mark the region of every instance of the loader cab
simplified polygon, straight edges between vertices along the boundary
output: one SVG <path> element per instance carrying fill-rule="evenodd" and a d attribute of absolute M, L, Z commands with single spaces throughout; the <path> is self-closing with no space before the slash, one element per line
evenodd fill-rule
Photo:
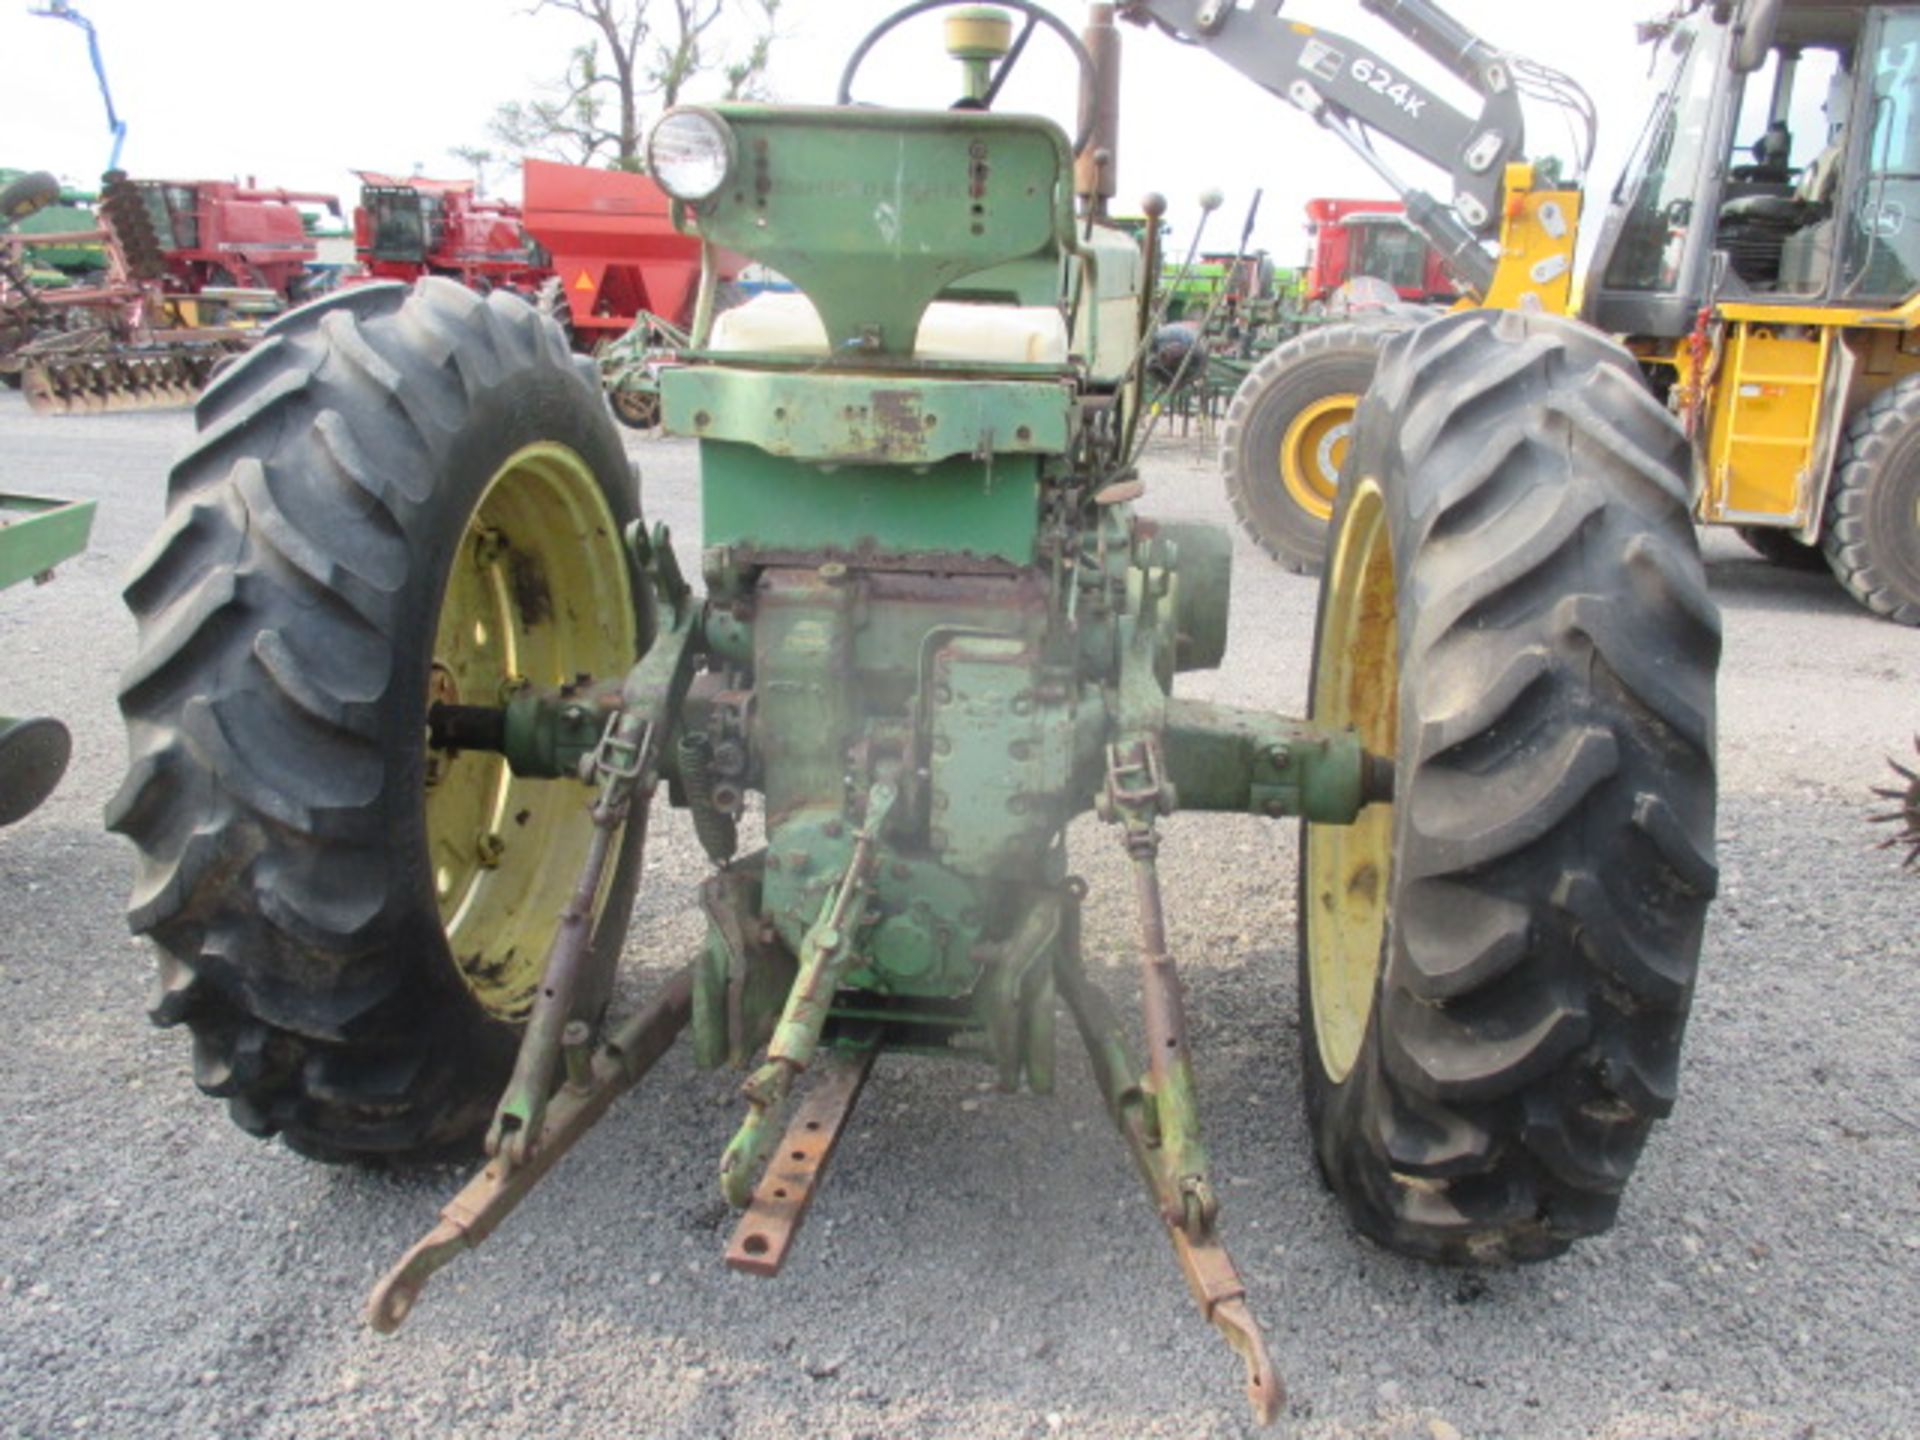
<path fill-rule="evenodd" d="M 1720 21 L 1706 6 L 1669 25 L 1657 40 L 1664 77 L 1658 101 L 1613 198 L 1593 262 L 1585 318 L 1609 332 L 1661 339 L 1683 338 L 1707 303 L 1877 308 L 1898 302 L 1920 287 L 1920 6 L 1788 2 L 1755 69 L 1740 70 L 1736 20 Z"/>

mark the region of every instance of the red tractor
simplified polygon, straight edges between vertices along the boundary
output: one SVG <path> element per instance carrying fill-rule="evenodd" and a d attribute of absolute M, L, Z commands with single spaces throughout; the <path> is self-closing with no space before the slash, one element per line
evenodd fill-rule
<path fill-rule="evenodd" d="M 1325 307 L 1348 282 L 1365 276 L 1391 287 L 1399 300 L 1417 303 L 1452 303 L 1459 295 L 1439 256 L 1405 218 L 1403 204 L 1393 200 L 1313 199 L 1306 206 L 1313 243 L 1301 297 L 1307 304 Z"/>
<path fill-rule="evenodd" d="M 300 300 L 308 266 L 317 258 L 317 248 L 306 227 L 299 205 L 323 206 L 337 218 L 341 205 L 335 195 L 270 189 L 222 181 L 141 180 L 134 182 L 146 207 L 166 263 L 166 285 L 171 293 L 198 294 L 209 288 L 238 287 L 270 290 L 288 302 Z"/>
<path fill-rule="evenodd" d="M 361 171 L 361 202 L 354 214 L 356 256 L 372 278 L 411 282 L 429 275 L 445 276 L 481 292 L 503 286 L 532 295 L 554 274 L 543 251 L 522 226 L 520 208 L 509 203 L 478 198 L 472 181 L 446 181 Z"/>

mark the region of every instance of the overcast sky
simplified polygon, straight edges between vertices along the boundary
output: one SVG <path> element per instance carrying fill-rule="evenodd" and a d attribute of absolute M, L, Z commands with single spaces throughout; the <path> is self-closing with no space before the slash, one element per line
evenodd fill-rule
<path fill-rule="evenodd" d="M 498 102 L 525 97 L 563 68 L 568 48 L 587 33 L 579 21 L 495 0 L 330 0 L 318 5 L 272 0 L 74 0 L 97 28 L 116 105 L 129 127 L 122 165 L 135 176 L 258 179 L 261 184 L 338 192 L 350 208 L 356 168 L 456 176 L 450 146 L 486 142 L 485 123 Z M 1255 187 L 1266 189 L 1256 240 L 1289 264 L 1304 251 L 1300 207 L 1309 197 L 1387 193 L 1330 136 L 1211 57 L 1187 51 L 1150 32 L 1125 27 L 1119 207 L 1131 210 L 1150 188 L 1167 193 L 1181 244 L 1194 215 L 1193 198 L 1209 184 L 1224 189 L 1228 202 L 1207 236 L 1208 248 L 1231 248 Z M 1601 148 L 1587 202 L 1598 207 L 1647 112 L 1647 52 L 1634 43 L 1634 22 L 1665 6 L 1658 0 L 1442 0 L 1463 22 L 1492 42 L 1570 73 L 1592 93 L 1601 109 Z M 105 163 L 110 141 L 81 31 L 73 25 L 28 14 L 30 0 L 0 0 L 0 163 L 91 183 Z M 870 25 L 898 7 L 890 0 L 787 0 L 771 81 L 780 99 L 827 103 L 845 57 Z M 857 88 L 860 98 L 901 105 L 944 101 L 956 88 L 936 19 L 921 18 L 874 54 Z M 1289 0 L 1285 13 L 1371 43 L 1444 91 L 1401 40 L 1349 0 Z M 1004 102 L 1071 120 L 1071 69 L 1039 41 Z M 1558 130 L 1535 130 L 1535 153 L 1565 149 Z M 1079 0 L 1053 0 L 1053 9 L 1077 26 L 1085 10 Z"/>

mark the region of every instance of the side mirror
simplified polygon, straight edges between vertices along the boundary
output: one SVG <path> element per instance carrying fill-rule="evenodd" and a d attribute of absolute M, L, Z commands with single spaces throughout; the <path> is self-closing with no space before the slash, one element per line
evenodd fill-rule
<path fill-rule="evenodd" d="M 1771 47 L 1781 6 L 1781 0 L 1747 0 L 1740 19 L 1736 23 L 1733 63 L 1736 73 L 1749 74 L 1761 68 Z"/>

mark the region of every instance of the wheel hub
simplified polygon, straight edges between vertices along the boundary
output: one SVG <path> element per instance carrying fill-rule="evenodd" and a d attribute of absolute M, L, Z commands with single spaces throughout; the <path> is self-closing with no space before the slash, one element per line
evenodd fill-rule
<path fill-rule="evenodd" d="M 587 677 L 624 676 L 639 650 L 627 561 L 615 525 L 586 462 L 566 447 L 540 443 L 512 456 L 484 489 L 455 551 L 440 608 L 427 702 L 500 704 L 527 684 L 556 689 Z M 428 749 L 425 775 L 431 886 L 461 978 L 486 1010 L 502 1019 L 519 1019 L 530 1006 L 554 927 L 583 862 L 593 831 L 583 792 L 565 782 L 517 776 L 499 753 Z"/>
<path fill-rule="evenodd" d="M 1281 442 L 1279 454 L 1282 481 L 1290 497 L 1303 510 L 1324 522 L 1330 518 L 1341 468 L 1347 453 L 1358 396 L 1341 394 L 1321 398 L 1302 408 L 1290 421 Z"/>

